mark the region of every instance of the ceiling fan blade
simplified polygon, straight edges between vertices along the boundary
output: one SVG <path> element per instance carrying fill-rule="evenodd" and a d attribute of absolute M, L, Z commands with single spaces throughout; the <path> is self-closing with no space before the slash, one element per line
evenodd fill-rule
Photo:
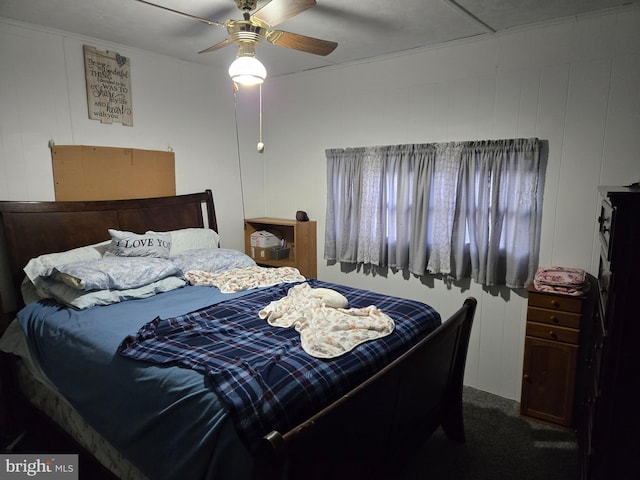
<path fill-rule="evenodd" d="M 144 0 L 134 0 L 136 1 L 174 13 L 209 24 L 209 25 L 225 27 L 225 23 L 197 16 L 187 13 L 180 11 Z"/>
<path fill-rule="evenodd" d="M 272 0 L 267 4 L 254 12 L 253 16 L 257 17 L 264 22 L 271 26 L 275 26 L 316 5 L 316 0 Z"/>
<path fill-rule="evenodd" d="M 331 53 L 338 45 L 336 42 L 328 41 L 284 31 L 276 30 L 268 32 L 267 39 L 270 43 L 281 46 L 321 56 L 325 56 Z"/>
<path fill-rule="evenodd" d="M 220 49 L 234 42 L 232 38 L 231 37 L 227 37 L 226 39 L 208 48 L 198 52 L 199 53 L 206 53 Z"/>

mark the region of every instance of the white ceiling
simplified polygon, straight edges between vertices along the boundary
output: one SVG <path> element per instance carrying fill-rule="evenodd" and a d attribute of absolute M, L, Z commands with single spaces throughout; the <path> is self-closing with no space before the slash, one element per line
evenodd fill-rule
<path fill-rule="evenodd" d="M 580 15 L 640 2 L 640 0 L 394 0 L 317 0 L 317 5 L 278 25 L 277 29 L 338 42 L 337 49 L 325 58 L 262 42 L 256 53 L 272 76 L 280 75 L 368 58 L 509 29 L 535 23 Z M 0 0 L 0 16 L 155 52 L 182 59 L 226 69 L 237 53 L 234 45 L 202 55 L 197 52 L 225 39 L 228 34 L 223 27 L 213 26 L 132 0 Z M 166 7 L 222 22 L 230 18 L 241 19 L 241 14 L 233 0 L 152 0 Z M 258 7 L 265 5 L 269 0 L 259 0 Z M 288 0 L 270 0 L 282 3 Z"/>

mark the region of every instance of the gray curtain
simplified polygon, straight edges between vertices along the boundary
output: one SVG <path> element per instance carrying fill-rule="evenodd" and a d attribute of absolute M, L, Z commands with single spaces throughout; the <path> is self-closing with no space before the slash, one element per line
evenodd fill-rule
<path fill-rule="evenodd" d="M 417 275 L 428 273 L 444 275 L 456 279 L 471 278 L 485 285 L 505 285 L 516 288 L 523 288 L 532 282 L 538 260 L 541 214 L 541 187 L 540 142 L 537 138 L 504 140 L 387 146 L 327 150 L 327 204 L 324 259 L 354 264 L 368 264 L 406 270 Z"/>

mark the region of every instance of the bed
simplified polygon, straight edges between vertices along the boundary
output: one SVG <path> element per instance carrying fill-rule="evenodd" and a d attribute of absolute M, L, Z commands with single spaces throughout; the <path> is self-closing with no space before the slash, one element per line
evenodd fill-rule
<path fill-rule="evenodd" d="M 447 320 L 426 304 L 297 276 L 271 268 L 268 282 L 233 290 L 225 283 L 199 283 L 184 272 L 239 277 L 257 267 L 246 255 L 220 248 L 212 191 L 163 198 L 77 202 L 0 202 L 2 232 L 12 282 L 21 308 L 2 338 L 4 385 L 8 385 L 10 408 L 33 408 L 50 418 L 121 479 L 188 479 L 365 478 L 393 478 L 439 426 L 453 441 L 464 442 L 462 383 L 469 337 L 477 301 L 471 297 Z M 325 332 L 270 325 L 282 302 L 296 295 L 321 292 L 349 302 L 339 312 L 372 308 L 393 321 L 389 331 L 322 357 L 328 342 Z M 75 263 L 48 265 L 48 275 L 37 276 L 50 253 L 59 252 L 69 263 L 68 252 L 91 253 L 88 263 L 127 260 L 128 277 L 154 270 L 136 254 L 118 253 L 117 248 L 144 245 L 145 234 L 164 249 L 162 266 L 187 256 L 177 273 L 169 273 L 149 290 L 148 286 L 104 284 L 64 268 Z M 29 282 L 32 278 L 71 288 L 76 296 L 69 300 L 47 284 Z M 176 286 L 164 281 L 175 277 L 183 282 Z M 104 301 L 101 287 L 110 294 Z M 268 322 L 256 314 L 266 312 Z M 239 381 L 248 375 L 248 385 Z"/>

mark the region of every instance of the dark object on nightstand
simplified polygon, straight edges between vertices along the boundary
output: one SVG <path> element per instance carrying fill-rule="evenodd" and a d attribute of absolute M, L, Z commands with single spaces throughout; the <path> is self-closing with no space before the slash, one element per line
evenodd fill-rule
<path fill-rule="evenodd" d="M 296 214 L 296 220 L 299 221 L 309 221 L 309 218 L 306 212 L 302 211 L 297 211 Z"/>

